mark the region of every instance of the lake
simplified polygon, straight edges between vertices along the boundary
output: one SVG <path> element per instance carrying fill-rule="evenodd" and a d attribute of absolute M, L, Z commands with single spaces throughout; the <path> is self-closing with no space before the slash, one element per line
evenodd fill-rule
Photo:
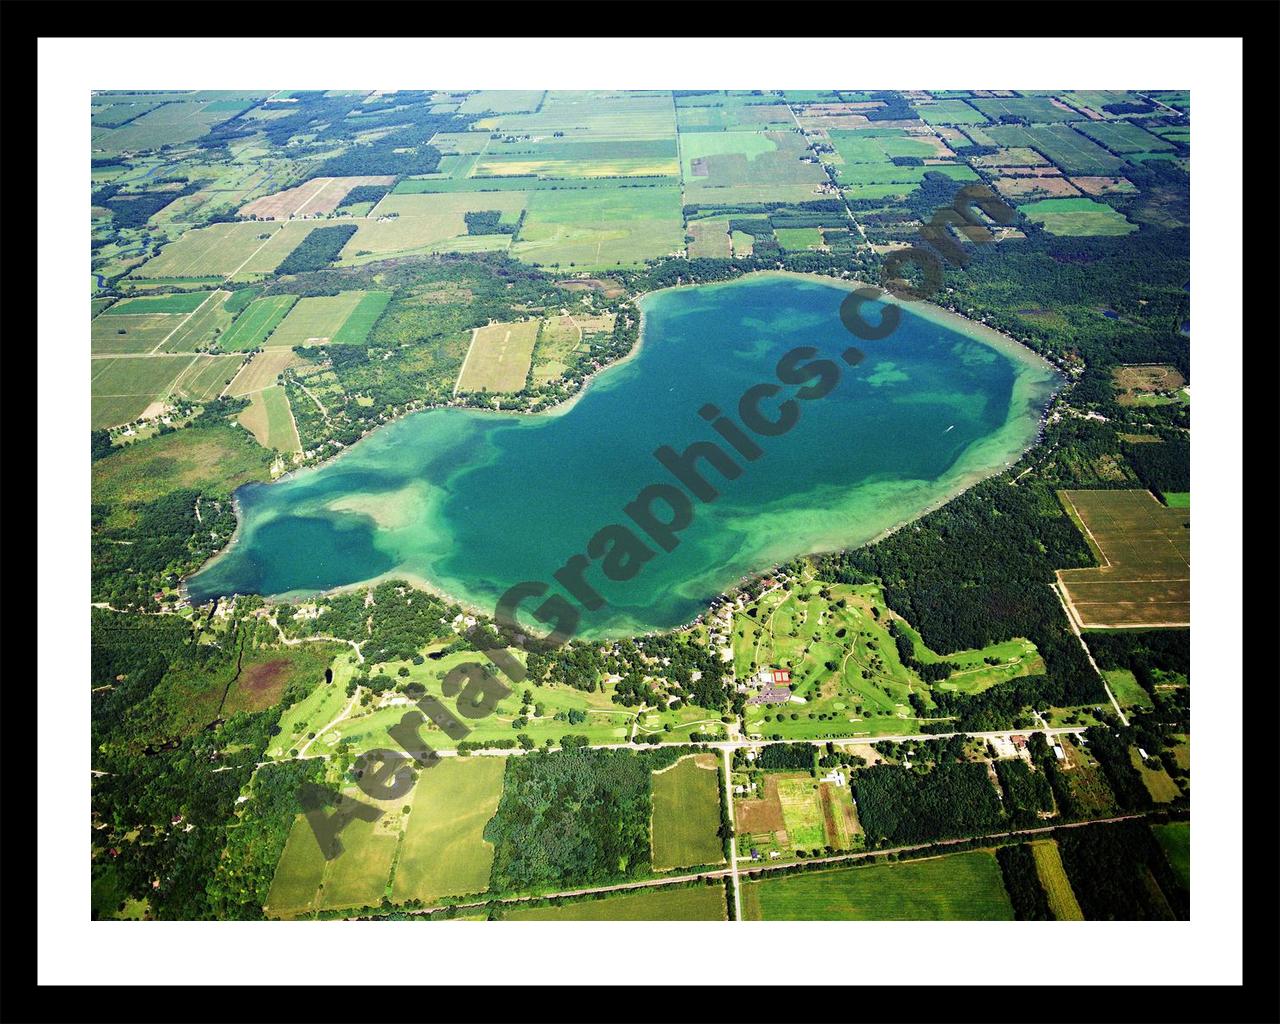
<path fill-rule="evenodd" d="M 293 598 L 390 576 L 408 578 L 491 613 L 499 595 L 519 581 L 544 581 L 561 593 L 553 574 L 601 528 L 616 523 L 649 540 L 622 509 L 648 484 L 677 482 L 653 452 L 665 444 L 680 452 L 695 441 L 718 441 L 742 471 L 730 481 L 701 461 L 702 475 L 720 494 L 713 502 L 690 499 L 693 518 L 670 553 L 649 542 L 650 557 L 630 580 L 610 581 L 593 560 L 584 577 L 606 602 L 583 616 L 580 635 L 603 636 L 674 627 L 701 613 L 708 600 L 746 575 L 800 554 L 860 545 L 942 503 L 967 486 L 1013 462 L 1037 435 L 1041 414 L 1061 378 L 1046 362 L 998 335 L 925 304 L 904 305 L 898 329 L 881 341 L 860 341 L 849 334 L 837 314 L 848 287 L 798 275 L 758 274 L 730 283 L 663 290 L 641 298 L 643 342 L 632 357 L 599 373 L 575 402 L 552 413 L 529 416 L 449 408 L 414 413 L 379 429 L 324 465 L 237 491 L 241 526 L 231 546 L 187 582 L 195 603 L 236 592 Z M 796 346 L 811 346 L 839 367 L 839 380 L 825 397 L 794 401 L 799 420 L 781 436 L 749 435 L 763 453 L 752 462 L 737 455 L 698 413 L 709 402 L 740 424 L 738 398 L 756 383 L 773 382 L 779 357 Z M 798 388 L 788 383 L 758 406 L 770 418 Z M 854 368 L 839 357 L 853 343 L 867 354 Z"/>

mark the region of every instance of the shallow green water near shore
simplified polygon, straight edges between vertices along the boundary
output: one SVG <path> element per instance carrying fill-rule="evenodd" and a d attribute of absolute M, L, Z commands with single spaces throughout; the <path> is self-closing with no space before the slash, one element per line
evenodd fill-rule
<path fill-rule="evenodd" d="M 521 580 L 543 581 L 562 593 L 552 574 L 606 524 L 626 524 L 655 553 L 631 580 L 613 582 L 593 563 L 585 575 L 607 604 L 583 615 L 580 633 L 601 635 L 676 626 L 699 614 L 708 599 L 747 574 L 798 554 L 862 544 L 1012 461 L 1035 438 L 1042 409 L 1061 379 L 1050 367 L 1013 346 L 976 340 L 980 332 L 905 307 L 897 331 L 882 341 L 858 341 L 845 330 L 837 314 L 846 289 L 795 276 L 759 275 L 729 284 L 667 290 L 644 298 L 644 345 L 633 358 L 598 375 L 578 402 L 559 414 L 520 417 L 447 408 L 414 414 L 374 432 L 330 463 L 272 484 L 246 486 L 238 492 L 242 525 L 233 546 L 188 582 L 195 602 L 235 592 L 298 596 L 390 575 L 406 575 L 491 612 L 500 593 Z M 839 367 L 839 381 L 825 397 L 797 401 L 799 420 L 783 436 L 752 436 L 764 453 L 753 462 L 736 455 L 698 413 L 707 402 L 737 417 L 739 396 L 757 382 L 779 383 L 774 369 L 784 352 L 806 344 Z M 673 552 L 661 551 L 622 511 L 647 484 L 676 482 L 652 453 L 664 444 L 679 451 L 698 440 L 717 440 L 743 471 L 730 481 L 702 462 L 702 474 L 720 493 L 714 502 L 693 501 L 693 519 Z M 759 406 L 769 418 L 798 388 L 785 385 Z M 853 343 L 867 354 L 853 369 L 839 355 Z"/>

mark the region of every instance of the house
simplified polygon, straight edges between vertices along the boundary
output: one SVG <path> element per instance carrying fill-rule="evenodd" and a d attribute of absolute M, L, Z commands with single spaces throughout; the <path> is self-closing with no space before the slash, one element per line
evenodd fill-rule
<path fill-rule="evenodd" d="M 760 860 L 760 855 L 758 849 L 755 847 L 750 848 L 750 855 L 752 860 Z"/>
<path fill-rule="evenodd" d="M 819 781 L 833 784 L 844 786 L 846 781 L 844 773 L 838 767 L 833 769 Z"/>
<path fill-rule="evenodd" d="M 1053 751 L 1056 759 L 1061 760 L 1065 760 L 1065 751 L 1061 745 L 1055 742 L 1053 746 Z"/>
<path fill-rule="evenodd" d="M 1020 750 L 1027 748 L 1028 744 L 1028 738 L 1024 735 L 1015 735 L 1010 737 L 1010 740 L 1014 746 Z"/>

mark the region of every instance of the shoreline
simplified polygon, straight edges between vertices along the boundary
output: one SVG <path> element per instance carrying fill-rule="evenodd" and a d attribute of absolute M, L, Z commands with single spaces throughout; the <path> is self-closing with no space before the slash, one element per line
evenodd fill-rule
<path fill-rule="evenodd" d="M 533 412 L 520 410 L 482 409 L 450 404 L 410 410 L 386 421 L 324 460 L 292 469 L 274 480 L 241 485 L 245 487 L 277 483 L 330 465 L 375 433 L 415 414 L 454 408 L 484 416 L 519 417 L 562 416 L 573 408 L 599 376 L 612 368 L 632 361 L 643 351 L 647 321 L 644 302 L 654 296 L 680 289 L 718 287 L 740 284 L 753 278 L 803 279 L 847 292 L 870 287 L 885 301 L 956 331 L 973 340 L 1001 351 L 1021 366 L 1053 375 L 1053 396 L 1067 380 L 1064 374 L 1044 357 L 1010 336 L 929 301 L 906 302 L 861 279 L 830 277 L 822 274 L 762 269 L 717 282 L 679 284 L 636 294 L 626 301 L 638 311 L 639 321 L 636 341 L 626 354 L 587 375 L 576 392 L 556 405 Z M 1006 472 L 1040 442 L 1040 428 L 1032 439 L 1003 465 L 986 471 L 972 470 L 958 474 L 956 484 L 935 500 L 872 537 L 853 544 L 822 545 L 793 557 L 805 558 L 878 543 L 904 527 L 941 508 L 976 484 Z M 445 602 L 487 620 L 492 613 L 469 598 L 461 597 L 411 571 L 395 569 L 368 579 L 315 591 L 263 596 L 267 602 L 296 605 L 378 584 L 399 578 Z M 238 487 L 232 498 L 237 525 L 227 545 L 179 583 L 179 593 L 189 605 L 188 581 L 210 568 L 232 551 L 242 536 L 244 521 Z M 1018 384 L 1022 377 L 1015 369 L 1015 386 L 1010 396 L 1009 424 L 1018 418 Z M 686 629 L 705 614 L 705 609 L 689 623 L 643 633 L 663 633 Z M 744 579 L 768 571 L 767 567 L 749 574 Z M 631 630 L 618 636 L 642 635 Z"/>

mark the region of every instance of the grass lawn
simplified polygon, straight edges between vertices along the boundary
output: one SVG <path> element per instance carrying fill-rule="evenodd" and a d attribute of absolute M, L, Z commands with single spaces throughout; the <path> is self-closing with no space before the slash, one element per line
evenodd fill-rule
<path fill-rule="evenodd" d="M 457 757 L 442 759 L 438 764 L 420 771 L 413 798 L 413 807 L 400 851 L 393 888 L 393 899 L 398 902 L 411 899 L 433 902 L 441 897 L 483 892 L 487 889 L 494 847 L 482 838 L 484 827 L 495 812 L 501 795 L 506 759 L 499 757 Z"/>
<path fill-rule="evenodd" d="M 718 834 L 721 795 L 715 754 L 700 754 L 682 758 L 674 765 L 653 775 L 653 810 L 651 835 L 653 868 L 660 871 L 724 862 L 721 840 Z"/>
<path fill-rule="evenodd" d="M 925 859 L 828 870 L 816 870 L 744 883 L 742 894 L 743 916 L 745 920 L 1013 920 L 1013 913 L 994 854 L 982 850 Z"/>
<path fill-rule="evenodd" d="M 507 909 L 500 911 L 502 920 L 641 921 L 722 921 L 726 919 L 726 899 L 723 884 L 657 888 L 602 899 L 584 900 L 547 906 Z"/>
<path fill-rule="evenodd" d="M 1153 708 L 1154 704 L 1151 696 L 1136 680 L 1132 672 L 1127 669 L 1115 669 L 1102 672 L 1112 692 L 1122 707 L 1137 706 L 1147 708 Z"/>

